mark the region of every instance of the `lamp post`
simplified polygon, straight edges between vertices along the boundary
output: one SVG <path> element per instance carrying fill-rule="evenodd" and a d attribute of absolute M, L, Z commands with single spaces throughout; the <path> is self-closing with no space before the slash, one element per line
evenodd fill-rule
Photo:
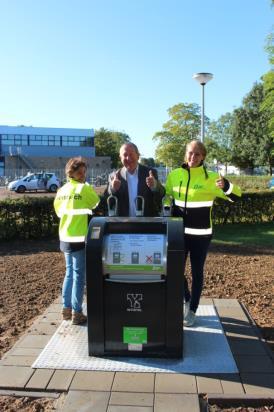
<path fill-rule="evenodd" d="M 202 87 L 202 103 L 201 122 L 201 141 L 203 144 L 204 140 L 204 88 L 205 84 L 213 78 L 213 74 L 209 73 L 196 73 L 192 76 L 193 78 L 193 79 L 197 80 Z"/>

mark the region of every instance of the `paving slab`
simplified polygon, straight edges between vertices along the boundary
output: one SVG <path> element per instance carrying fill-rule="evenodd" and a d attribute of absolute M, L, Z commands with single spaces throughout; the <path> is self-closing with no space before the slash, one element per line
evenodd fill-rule
<path fill-rule="evenodd" d="M 223 374 L 220 379 L 221 384 L 223 391 L 224 394 L 228 394 L 235 396 L 235 394 L 240 395 L 244 394 L 244 389 L 239 374 Z"/>
<path fill-rule="evenodd" d="M 1 360 L 0 363 L 1 365 L 12 366 L 31 366 L 36 359 L 38 357 L 34 356 L 15 356 L 9 355 Z"/>
<path fill-rule="evenodd" d="M 120 406 L 114 406 L 110 405 L 107 410 L 107 412 L 153 412 L 153 407 L 134 406 L 124 406 L 118 405 Z"/>
<path fill-rule="evenodd" d="M 24 348 L 39 348 L 43 349 L 47 343 L 48 343 L 51 338 L 51 336 L 49 335 L 24 335 L 15 345 L 14 347 L 19 348 L 17 347 Z"/>
<path fill-rule="evenodd" d="M 249 394 L 253 395 L 257 394 L 262 396 L 263 395 L 274 397 L 274 373 L 270 374 L 256 373 L 243 373 L 240 375 L 246 393 Z"/>
<path fill-rule="evenodd" d="M 47 387 L 47 390 L 67 391 L 68 390 L 72 380 L 75 373 L 75 371 L 73 370 L 55 370 L 54 374 L 53 374 Z"/>
<path fill-rule="evenodd" d="M 144 407 L 144 406 L 148 406 L 152 407 L 154 402 L 154 394 L 152 393 L 146 393 L 124 392 L 111 392 L 110 400 L 109 401 L 109 405 L 139 406 Z"/>
<path fill-rule="evenodd" d="M 40 348 L 33 348 L 17 347 L 13 347 L 12 349 L 3 356 L 3 358 L 11 355 L 14 356 L 34 356 L 36 359 L 42 351 L 44 349 Z"/>
<path fill-rule="evenodd" d="M 60 324 L 62 320 L 62 316 L 61 311 L 59 312 L 52 312 L 46 313 L 42 315 L 39 321 L 42 322 L 58 322 Z"/>
<path fill-rule="evenodd" d="M 198 394 L 207 394 L 221 397 L 226 396 L 234 399 L 238 396 L 273 397 L 274 378 L 273 355 L 262 339 L 258 331 L 242 307 L 236 299 L 219 299 L 203 298 L 200 304 L 210 304 L 214 301 L 232 352 L 239 369 L 239 374 L 200 375 L 188 374 L 109 372 L 42 369 L 33 369 L 25 365 L 31 365 L 50 339 L 61 321 L 61 298 L 59 297 L 33 324 L 29 332 L 19 340 L 10 351 L 5 354 L 0 362 L 0 390 L 24 391 L 28 393 L 38 392 L 51 394 L 53 392 L 68 392 L 64 404 L 60 410 L 66 411 L 75 410 L 88 411 L 111 412 L 136 412 L 189 411 L 194 412 L 199 411 L 199 403 Z"/>
<path fill-rule="evenodd" d="M 47 313 L 53 312 L 60 313 L 62 308 L 62 304 L 60 303 L 54 303 L 52 304 L 51 304 L 47 310 Z"/>
<path fill-rule="evenodd" d="M 13 388 L 17 389 L 24 388 L 27 383 L 33 374 L 34 370 L 28 367 L 21 366 L 4 366 L 0 365 L 0 387 L 3 388 Z"/>
<path fill-rule="evenodd" d="M 52 398 L 56 399 L 60 397 L 60 394 L 55 392 L 36 391 L 26 390 L 10 390 L 6 389 L 8 390 L 0 390 L 0 396 L 4 396 L 23 397 L 42 398 L 42 397 L 47 398 Z"/>
<path fill-rule="evenodd" d="M 241 305 L 237 299 L 223 299 L 214 298 L 213 300 L 214 304 L 216 307 L 218 309 L 222 307 L 233 308 L 241 308 Z"/>
<path fill-rule="evenodd" d="M 48 335 L 52 336 L 55 332 L 58 326 L 59 325 L 55 322 L 38 322 L 40 323 L 36 323 L 29 329 L 28 329 L 27 333 L 31 335 Z"/>
<path fill-rule="evenodd" d="M 196 375 L 180 374 L 156 373 L 155 386 L 155 392 L 170 393 L 197 393 L 197 388 L 195 376 Z"/>
<path fill-rule="evenodd" d="M 107 411 L 109 396 L 110 398 L 110 392 L 81 391 L 75 391 L 70 390 L 61 409 L 57 409 L 65 412 L 74 412 L 78 411 L 85 412 L 105 412 Z"/>
<path fill-rule="evenodd" d="M 73 378 L 70 386 L 70 390 L 83 390 L 106 391 L 110 391 L 111 389 L 114 377 L 115 372 L 110 372 L 88 371 L 77 371 Z"/>
<path fill-rule="evenodd" d="M 222 307 L 217 307 L 217 311 L 219 315 L 219 317 L 226 319 L 226 318 L 231 319 L 235 322 L 235 320 L 240 321 L 242 321 L 243 325 L 250 325 L 248 317 L 247 318 L 246 314 L 240 306 L 238 307 L 226 307 L 220 306 Z"/>
<path fill-rule="evenodd" d="M 28 389 L 36 389 L 45 390 L 51 378 L 54 373 L 54 369 L 37 369 L 32 376 L 25 388 Z"/>
<path fill-rule="evenodd" d="M 259 339 L 259 336 L 258 331 L 249 324 L 245 323 L 244 324 L 239 321 L 235 320 L 232 318 L 229 319 L 229 321 L 225 318 L 220 318 L 222 325 L 222 326 L 227 337 L 239 338 L 244 339 Z"/>
<path fill-rule="evenodd" d="M 259 355 L 263 356 L 268 355 L 269 351 L 264 342 L 258 339 L 253 339 L 239 338 L 230 336 L 228 340 L 229 345 L 233 355 Z"/>
<path fill-rule="evenodd" d="M 266 356 L 255 356 L 235 355 L 235 360 L 240 373 L 246 373 L 250 372 L 257 373 L 273 373 L 274 369 L 273 362 L 270 357 Z"/>
<path fill-rule="evenodd" d="M 165 412 L 169 411 L 176 412 L 200 412 L 199 402 L 198 395 L 188 394 L 168 394 L 156 393 L 155 396 L 154 408 L 154 412 Z"/>
<path fill-rule="evenodd" d="M 212 298 L 202 297 L 200 300 L 200 305 L 213 305 L 214 303 L 213 304 L 213 300 Z"/>
<path fill-rule="evenodd" d="M 199 394 L 216 393 L 223 393 L 223 390 L 220 379 L 216 378 L 215 378 L 213 374 L 212 376 L 198 376 L 196 377 L 197 381 L 197 385 L 198 391 Z"/>
<path fill-rule="evenodd" d="M 136 373 L 120 372 L 116 372 L 115 375 L 113 384 L 112 389 L 113 391 L 134 392 L 154 392 L 154 385 L 155 373 Z"/>

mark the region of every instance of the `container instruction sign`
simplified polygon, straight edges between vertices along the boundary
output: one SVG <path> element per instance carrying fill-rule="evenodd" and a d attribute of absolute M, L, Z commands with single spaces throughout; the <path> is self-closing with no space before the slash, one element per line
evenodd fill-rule
<path fill-rule="evenodd" d="M 166 238 L 165 235 L 157 234 L 111 234 L 106 237 L 105 260 L 105 268 L 108 270 L 112 270 L 122 272 L 129 271 L 160 272 L 164 271 L 164 258 Z"/>
<path fill-rule="evenodd" d="M 130 344 L 146 344 L 147 342 L 147 328 L 145 327 L 123 327 L 123 343 Z"/>

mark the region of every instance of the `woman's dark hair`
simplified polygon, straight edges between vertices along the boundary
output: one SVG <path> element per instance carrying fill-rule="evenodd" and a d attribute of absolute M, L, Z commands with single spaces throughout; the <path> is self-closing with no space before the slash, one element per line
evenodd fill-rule
<path fill-rule="evenodd" d="M 69 176 L 69 178 L 73 177 L 74 172 L 78 170 L 81 167 L 85 167 L 87 170 L 87 163 L 85 159 L 80 156 L 72 158 L 67 162 L 67 163 L 65 167 L 65 172 L 68 178 Z"/>

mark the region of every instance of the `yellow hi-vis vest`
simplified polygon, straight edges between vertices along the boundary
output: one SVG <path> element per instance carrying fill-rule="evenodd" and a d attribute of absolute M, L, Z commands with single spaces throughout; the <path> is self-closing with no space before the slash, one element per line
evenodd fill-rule
<path fill-rule="evenodd" d="M 99 203 L 99 197 L 91 186 L 87 183 L 80 183 L 73 179 L 69 179 L 69 182 L 62 186 L 58 191 L 54 201 L 54 208 L 57 215 L 60 219 L 59 230 L 59 237 L 61 241 L 68 242 L 84 242 L 88 227 L 88 215 L 92 215 L 92 209 Z"/>
<path fill-rule="evenodd" d="M 173 216 L 182 216 L 184 220 L 185 234 L 196 235 L 212 235 L 212 224 L 211 213 L 214 200 L 217 197 L 232 201 L 241 195 L 241 191 L 239 187 L 231 183 L 225 179 L 225 186 L 224 191 L 216 186 L 216 181 L 219 177 L 218 173 L 207 170 L 207 178 L 203 166 L 188 169 L 184 166 L 174 170 L 168 175 L 166 183 L 166 196 L 173 198 L 174 207 Z"/>

